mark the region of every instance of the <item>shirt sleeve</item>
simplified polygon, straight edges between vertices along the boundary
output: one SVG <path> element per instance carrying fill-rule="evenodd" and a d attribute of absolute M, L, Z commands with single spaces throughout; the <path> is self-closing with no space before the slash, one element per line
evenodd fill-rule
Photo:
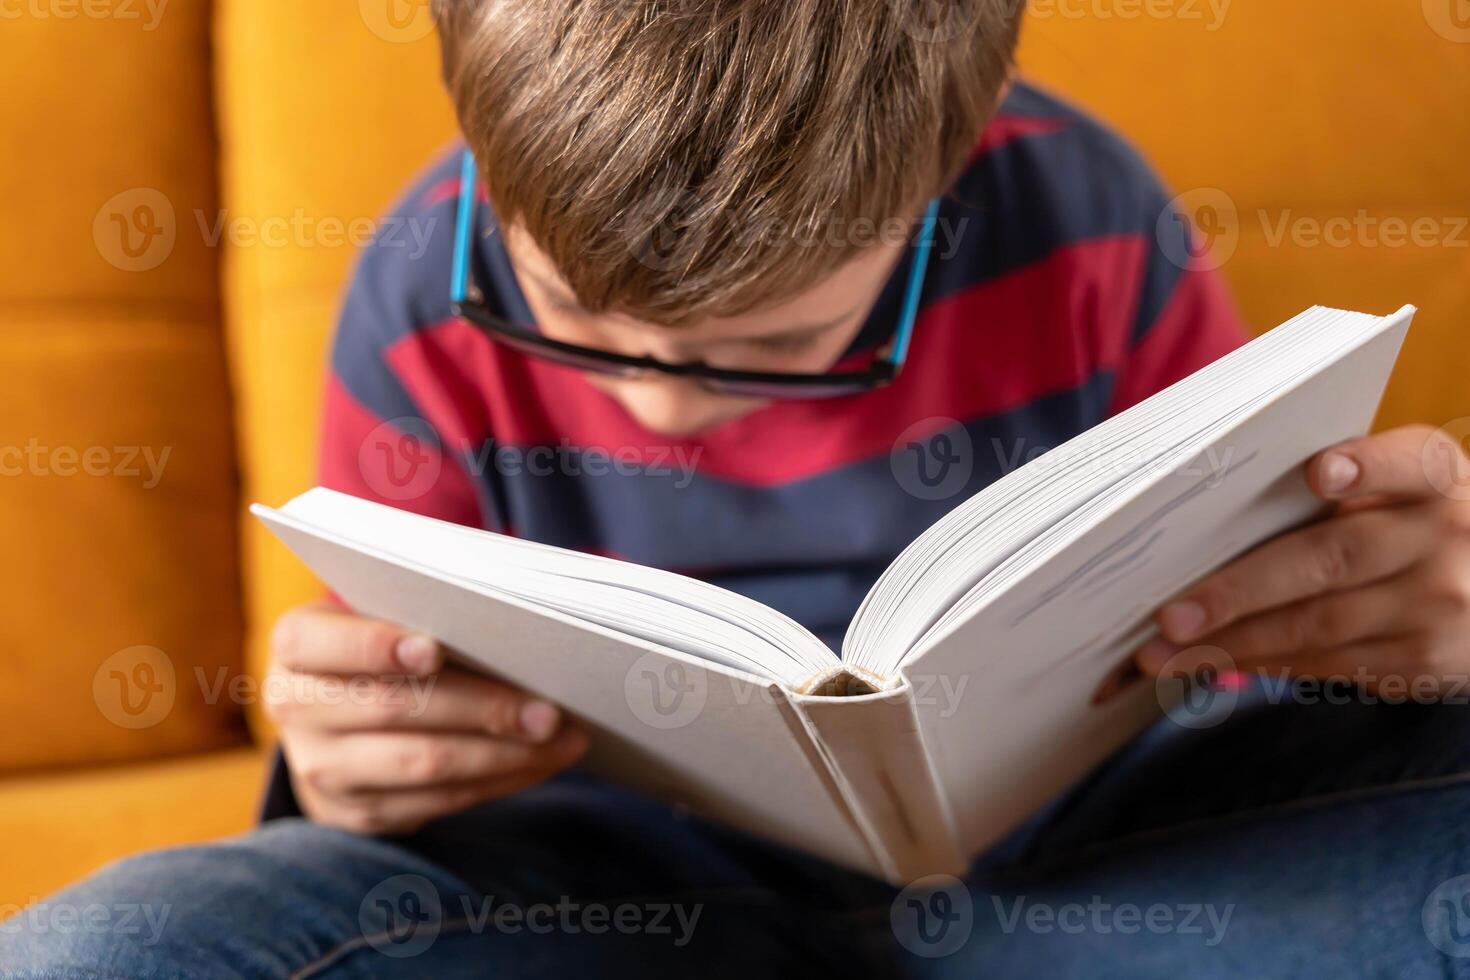
<path fill-rule="evenodd" d="M 440 257 L 436 248 L 416 258 L 384 242 L 373 242 L 361 256 L 342 309 L 334 339 L 322 410 L 318 480 L 325 487 L 424 515 L 469 526 L 486 527 L 489 507 L 466 462 L 476 454 L 460 407 L 465 401 L 454 372 L 437 368 L 451 363 L 437 339 L 449 326 L 449 311 L 436 309 L 438 279 L 443 278 L 443 301 L 447 307 L 448 267 L 432 269 L 423 264 Z"/>
<path fill-rule="evenodd" d="M 1222 275 L 1201 254 L 1198 239 L 1185 218 L 1170 205 L 1165 205 L 1164 218 L 1156 223 L 1145 262 L 1131 335 L 1118 367 L 1109 412 L 1114 415 L 1182 379 L 1243 344 L 1249 337 L 1230 297 Z"/>

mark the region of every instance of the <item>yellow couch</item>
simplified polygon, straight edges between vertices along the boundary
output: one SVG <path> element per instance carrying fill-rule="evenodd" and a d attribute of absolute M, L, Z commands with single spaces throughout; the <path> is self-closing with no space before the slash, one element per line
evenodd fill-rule
<path fill-rule="evenodd" d="M 122 853 L 238 831 L 251 823 L 268 738 L 250 687 L 273 616 L 314 591 L 305 572 L 241 515 L 248 500 L 280 501 L 310 485 L 321 360 L 352 251 L 348 233 L 379 213 L 422 161 L 453 134 L 424 4 L 392 0 L 308 4 L 293 0 L 172 0 L 154 21 L 147 5 L 33 5 L 6 25 L 0 189 L 10 211 L 0 245 L 0 367 L 0 508 L 3 650 L 0 667 L 0 914 Z M 1411 301 L 1423 308 L 1381 421 L 1469 422 L 1470 186 L 1463 177 L 1470 152 L 1470 28 L 1451 17 L 1453 0 L 1359 4 L 1350 15 L 1329 16 L 1316 6 L 1245 0 L 1226 6 L 1177 0 L 1035 0 L 1020 62 L 1028 73 L 1098 111 L 1142 145 L 1217 237 L 1217 253 L 1251 323 L 1264 328 L 1315 302 L 1386 311 Z"/>

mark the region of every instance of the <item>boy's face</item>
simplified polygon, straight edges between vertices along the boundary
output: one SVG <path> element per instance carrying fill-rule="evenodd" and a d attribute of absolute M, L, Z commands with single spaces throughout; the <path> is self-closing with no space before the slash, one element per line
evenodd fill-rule
<path fill-rule="evenodd" d="M 548 337 L 579 345 L 670 362 L 701 362 L 714 367 L 767 371 L 819 373 L 831 368 L 851 344 L 903 251 L 903 244 L 878 243 L 802 294 L 757 312 L 671 327 L 645 323 L 617 314 L 590 314 L 580 309 L 555 267 L 524 232 L 512 227 L 506 234 L 505 245 L 530 308 L 541 331 Z M 613 398 L 645 429 L 670 436 L 685 436 L 750 413 L 766 403 L 762 399 L 709 392 L 696 381 L 657 374 L 630 380 L 589 373 L 586 379 Z"/>

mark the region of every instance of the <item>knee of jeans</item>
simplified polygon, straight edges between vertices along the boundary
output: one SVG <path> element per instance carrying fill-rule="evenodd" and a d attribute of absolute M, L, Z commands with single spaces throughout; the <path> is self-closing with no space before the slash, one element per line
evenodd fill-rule
<path fill-rule="evenodd" d="M 211 860 L 185 849 L 139 855 L 121 860 L 52 895 L 33 900 L 24 907 L 0 908 L 7 917 L 0 925 L 0 963 L 5 964 L 4 976 L 49 976 L 106 971 L 122 975 L 177 975 L 171 950 L 189 946 L 192 930 L 204 928 L 192 911 L 207 906 Z"/>
<path fill-rule="evenodd" d="M 324 884 L 343 861 L 326 840 L 302 840 L 323 832 L 306 824 L 257 832 L 231 841 L 144 853 L 119 860 L 57 893 L 20 908 L 0 908 L 0 956 L 0 976 L 65 976 L 69 971 L 127 976 L 179 976 L 218 975 L 226 964 L 232 974 L 271 976 L 288 972 L 287 965 L 309 955 L 324 935 L 329 939 L 354 924 L 348 916 L 328 912 L 335 897 Z"/>

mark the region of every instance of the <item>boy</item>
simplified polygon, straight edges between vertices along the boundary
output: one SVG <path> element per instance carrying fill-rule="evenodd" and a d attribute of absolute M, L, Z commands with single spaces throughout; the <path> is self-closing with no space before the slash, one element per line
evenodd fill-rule
<path fill-rule="evenodd" d="M 957 0 L 934 18 L 890 0 L 440 0 L 445 75 L 475 165 L 453 151 L 406 197 L 406 217 L 439 228 L 422 257 L 379 243 L 363 256 L 341 318 L 326 401 L 322 483 L 437 517 L 696 574 L 786 611 L 833 644 L 875 575 L 921 530 L 1004 470 L 1203 366 L 1244 339 L 1217 277 L 1192 268 L 1189 231 L 1135 156 L 1079 113 L 1008 77 L 1019 12 L 1003 0 Z M 130 975 L 812 974 L 1290 976 L 1443 970 L 1436 886 L 1455 910 L 1470 862 L 1459 832 L 1467 742 L 1456 706 L 1302 705 L 1250 712 L 1191 737 L 1166 722 L 979 862 L 969 881 L 901 892 L 707 824 L 571 772 L 589 740 L 554 704 L 446 665 L 436 641 L 325 602 L 289 613 L 275 629 L 276 716 L 289 773 L 275 781 L 267 826 L 234 842 L 130 859 L 56 897 L 60 903 L 163 902 L 174 918 L 158 943 L 14 934 L 5 951 L 32 976 L 108 970 Z M 1137 654 L 1146 674 L 1211 659 L 1378 685 L 1403 674 L 1449 682 L 1463 669 L 1469 588 L 1466 504 L 1435 492 L 1467 464 L 1447 437 L 1413 428 L 1345 444 L 1308 464 L 1311 487 L 1339 507 L 1330 519 L 1256 549 L 1159 611 L 1164 638 Z M 383 689 L 371 704 L 326 704 L 312 688 L 340 676 Z M 422 706 L 387 696 L 403 673 L 436 680 Z M 463 250 L 447 232 L 460 215 L 473 230 Z M 911 473 L 898 458 L 914 445 L 923 457 Z"/>

